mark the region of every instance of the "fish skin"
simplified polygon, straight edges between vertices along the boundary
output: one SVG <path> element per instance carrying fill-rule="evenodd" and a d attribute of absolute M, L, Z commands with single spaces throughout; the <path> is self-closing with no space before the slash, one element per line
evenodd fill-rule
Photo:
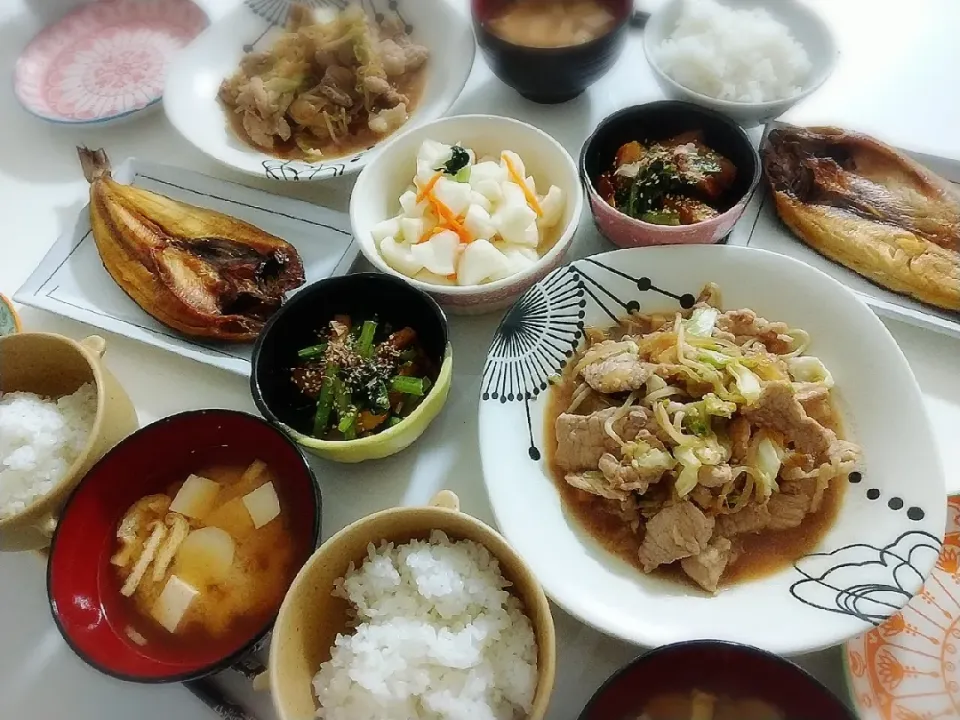
<path fill-rule="evenodd" d="M 960 310 L 960 196 L 948 182 L 901 153 L 868 136 L 831 128 L 804 128 L 783 127 L 771 131 L 762 151 L 764 168 L 780 219 L 804 242 L 822 254 L 886 288 L 947 310 Z"/>
<path fill-rule="evenodd" d="M 217 212 L 182 203 L 144 189 L 118 183 L 112 179 L 105 154 L 77 148 L 90 186 L 90 217 L 93 236 L 105 269 L 121 289 L 149 314 L 163 324 L 188 336 L 235 342 L 254 341 L 269 317 L 280 307 L 285 293 L 305 283 L 303 264 L 294 246 L 249 224 Z"/>

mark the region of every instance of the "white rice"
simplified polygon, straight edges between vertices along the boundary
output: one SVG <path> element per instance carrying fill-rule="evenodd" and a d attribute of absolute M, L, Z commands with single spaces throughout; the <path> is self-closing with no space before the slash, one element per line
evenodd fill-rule
<path fill-rule="evenodd" d="M 786 99 L 799 94 L 808 78 L 812 67 L 805 49 L 791 34 L 786 26 L 773 18 L 765 9 L 731 9 L 714 0 L 685 0 L 674 32 L 655 51 L 655 59 L 664 73 L 686 88 L 710 97 L 730 101 L 757 103 Z"/>
<path fill-rule="evenodd" d="M 89 383 L 82 386 L 74 393 L 57 400 L 48 400 L 32 393 L 16 392 L 0 395 L 0 520 L 10 517 L 24 510 L 55 487 L 84 448 L 96 416 L 97 402 L 95 386 Z"/>
<path fill-rule="evenodd" d="M 317 716 L 326 720 L 515 720 L 528 716 L 537 684 L 537 647 L 532 625 L 517 598 L 510 594 L 496 559 L 482 545 L 469 541 L 450 542 L 444 533 L 435 530 L 428 541 L 416 541 L 396 547 L 385 543 L 378 549 L 370 544 L 368 558 L 358 570 L 351 566 L 333 594 L 348 599 L 356 609 L 358 623 L 353 635 L 338 635 L 331 659 L 323 664 L 312 682 L 321 707 Z"/>

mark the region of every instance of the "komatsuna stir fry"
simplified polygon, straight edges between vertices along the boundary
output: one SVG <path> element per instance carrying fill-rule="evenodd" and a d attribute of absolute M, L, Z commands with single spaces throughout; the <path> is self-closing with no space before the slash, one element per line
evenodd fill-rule
<path fill-rule="evenodd" d="M 554 391 L 569 399 L 555 420 L 557 446 L 552 462 L 565 483 L 601 500 L 603 512 L 617 516 L 635 535 L 639 566 L 646 572 L 679 562 L 686 575 L 709 591 L 716 591 L 725 569 L 737 561 L 745 535 L 798 527 L 806 515 L 818 512 L 829 484 L 855 469 L 861 448 L 838 437 L 839 425 L 831 400 L 834 379 L 819 358 L 805 354 L 810 340 L 806 332 L 764 319 L 748 309 L 720 311 L 718 288 L 708 285 L 691 311 L 656 315 L 632 315 L 610 329 L 588 328 L 586 346 L 572 359 Z"/>
<path fill-rule="evenodd" d="M 298 350 L 298 365 L 292 369 L 291 380 L 301 392 L 317 402 L 311 435 L 324 440 L 351 440 L 375 434 L 400 422 L 414 410 L 428 393 L 435 377 L 432 362 L 419 343 L 416 332 L 408 326 L 396 331 L 374 319 L 354 323 L 351 317 L 343 315 L 334 318 L 320 334 L 319 343 Z"/>

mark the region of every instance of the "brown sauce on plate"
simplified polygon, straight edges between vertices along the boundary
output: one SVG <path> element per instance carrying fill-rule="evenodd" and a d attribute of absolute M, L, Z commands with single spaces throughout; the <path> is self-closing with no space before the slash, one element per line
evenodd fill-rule
<path fill-rule="evenodd" d="M 784 530 L 770 530 L 736 536 L 743 551 L 735 562 L 727 566 L 720 583 L 721 587 L 772 574 L 788 566 L 797 559 L 814 551 L 837 517 L 844 493 L 845 483 L 834 480 L 824 493 L 822 504 L 818 512 L 807 515 L 798 527 Z M 564 507 L 587 533 L 608 551 L 621 558 L 642 573 L 638 553 L 643 534 L 633 533 L 619 517 L 608 511 L 608 501 L 570 486 L 564 479 L 565 472 L 554 463 L 556 445 L 555 420 L 569 405 L 575 383 L 565 382 L 550 388 L 544 430 L 544 442 L 547 448 L 546 461 L 562 499 Z M 652 574 L 673 579 L 701 590 L 681 569 L 678 562 L 655 569 Z M 842 436 L 838 422 L 831 427 Z"/>

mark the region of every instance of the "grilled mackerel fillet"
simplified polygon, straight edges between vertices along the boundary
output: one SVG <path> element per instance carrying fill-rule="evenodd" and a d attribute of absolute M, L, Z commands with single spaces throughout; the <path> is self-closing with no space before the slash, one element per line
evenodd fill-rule
<path fill-rule="evenodd" d="M 947 310 L 960 310 L 960 195 L 948 182 L 892 148 L 868 136 L 831 128 L 809 128 L 783 127 L 771 131 L 762 149 L 763 166 L 781 219 L 803 241 L 826 256 L 886 288 Z"/>
<path fill-rule="evenodd" d="M 268 319 L 281 306 L 285 293 L 303 284 L 305 278 L 301 260 L 294 246 L 245 222 L 214 211 L 182 203 L 143 189 L 115 182 L 110 175 L 110 165 L 105 152 L 77 148 L 85 176 L 90 183 L 90 217 L 94 239 L 105 268 L 112 278 L 141 308 L 163 324 L 186 335 L 225 341 L 247 342 L 255 339 Z"/>

